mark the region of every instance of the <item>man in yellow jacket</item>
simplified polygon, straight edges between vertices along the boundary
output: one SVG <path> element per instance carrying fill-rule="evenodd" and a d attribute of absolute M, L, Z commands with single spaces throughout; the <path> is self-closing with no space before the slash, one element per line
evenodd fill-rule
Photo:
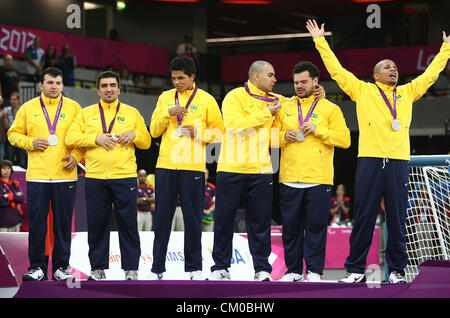
<path fill-rule="evenodd" d="M 352 233 L 350 239 L 350 252 L 345 264 L 348 273 L 340 282 L 365 282 L 364 270 L 380 203 L 383 196 L 386 210 L 386 220 L 388 227 L 388 239 L 386 253 L 386 261 L 390 271 L 389 279 L 390 283 L 405 283 L 404 270 L 408 261 L 406 250 L 406 235 L 405 222 L 409 183 L 408 164 L 410 157 L 409 130 L 412 116 L 412 104 L 420 98 L 436 80 L 447 63 L 450 53 L 450 37 L 443 32 L 443 44 L 439 52 L 424 73 L 409 83 L 398 86 L 398 69 L 393 61 L 385 59 L 375 65 L 373 76 L 376 83 L 369 83 L 359 80 L 351 73 L 343 68 L 330 48 L 324 37 L 324 24 L 319 28 L 315 20 L 309 20 L 306 27 L 310 33 L 326 67 L 331 76 L 346 93 L 355 101 L 360 135 L 359 140 L 358 159 L 355 177 L 355 212 Z"/>
<path fill-rule="evenodd" d="M 47 271 L 45 257 L 45 242 L 47 230 L 47 220 L 50 204 L 53 212 L 53 230 L 55 238 L 52 259 L 53 264 L 52 269 L 54 280 L 65 280 L 73 278 L 68 271 L 70 254 L 72 218 L 76 195 L 77 161 L 81 160 L 82 155 L 80 151 L 66 145 L 64 140 L 70 125 L 81 109 L 78 103 L 62 95 L 63 85 L 63 80 L 61 71 L 55 68 L 48 68 L 40 73 L 39 87 L 42 91 L 41 95 L 23 104 L 19 109 L 12 125 L 8 131 L 8 139 L 12 145 L 28 151 L 28 166 L 26 174 L 29 223 L 28 254 L 30 263 L 29 272 L 23 276 L 23 280 L 34 281 L 45 280 Z"/>
<path fill-rule="evenodd" d="M 296 95 L 282 104 L 282 109 L 276 114 L 275 127 L 280 128 L 281 161 L 279 178 L 280 186 L 280 203 L 283 231 L 282 235 L 287 271 L 281 280 L 286 281 L 303 281 L 303 259 L 305 259 L 308 281 L 317 282 L 323 273 L 325 258 L 325 251 L 334 172 L 333 165 L 334 147 L 346 148 L 350 146 L 350 132 L 346 125 L 344 117 L 339 107 L 325 99 L 317 100 L 313 94 L 313 90 L 319 79 L 319 71 L 313 63 L 305 61 L 296 65 L 293 70 L 293 78 Z"/>
<path fill-rule="evenodd" d="M 191 280 L 200 280 L 204 279 L 202 268 L 201 241 L 201 228 L 203 212 L 205 187 L 204 172 L 206 168 L 206 143 L 220 142 L 223 129 L 223 122 L 219 107 L 213 96 L 195 85 L 196 68 L 193 60 L 184 56 L 173 58 L 170 64 L 171 77 L 175 88 L 164 92 L 160 95 L 151 119 L 150 132 L 154 139 L 162 136 L 160 149 L 155 171 L 155 198 L 153 262 L 151 273 L 151 279 L 162 279 L 165 271 L 165 263 L 172 222 L 178 199 L 181 204 L 184 225 L 185 263 L 185 271 L 190 273 Z"/>
<path fill-rule="evenodd" d="M 142 149 L 148 149 L 151 143 L 151 139 L 143 118 L 137 109 L 122 102 L 118 99 L 120 92 L 120 84 L 119 77 L 114 72 L 104 72 L 99 74 L 96 81 L 100 99 L 99 103 L 83 108 L 71 125 L 66 136 L 67 145 L 79 147 L 85 151 L 86 171 L 85 187 L 86 191 L 86 206 L 88 229 L 89 256 L 92 272 L 88 279 L 95 280 L 101 280 L 106 278 L 104 270 L 109 268 L 109 226 L 114 208 L 115 214 L 117 218 L 122 268 L 125 272 L 125 280 L 138 280 L 138 272 L 140 253 L 140 242 L 137 224 L 137 167 L 135 153 L 135 147 Z"/>

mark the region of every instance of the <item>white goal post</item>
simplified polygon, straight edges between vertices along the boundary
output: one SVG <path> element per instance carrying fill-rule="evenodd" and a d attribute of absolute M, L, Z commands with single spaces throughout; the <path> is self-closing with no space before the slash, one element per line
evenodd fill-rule
<path fill-rule="evenodd" d="M 427 260 L 450 260 L 450 155 L 425 155 L 423 156 L 411 156 L 411 160 L 409 163 L 409 182 L 408 203 L 406 217 L 406 236 L 408 259 L 408 264 L 405 269 L 406 279 L 409 283 L 418 275 L 418 265 Z"/>

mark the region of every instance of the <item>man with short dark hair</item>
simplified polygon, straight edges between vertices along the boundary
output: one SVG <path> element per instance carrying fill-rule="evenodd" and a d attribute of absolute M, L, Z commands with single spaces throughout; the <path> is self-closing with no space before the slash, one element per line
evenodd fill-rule
<path fill-rule="evenodd" d="M 100 98 L 99 103 L 83 108 L 70 127 L 65 141 L 69 145 L 80 147 L 85 151 L 86 171 L 86 206 L 88 229 L 89 256 L 92 272 L 88 279 L 93 280 L 101 280 L 106 279 L 105 270 L 109 268 L 109 237 L 113 206 L 118 225 L 119 241 L 121 256 L 122 268 L 125 272 L 125 280 L 137 280 L 140 254 L 140 243 L 137 225 L 137 167 L 135 153 L 135 147 L 142 149 L 148 149 L 151 143 L 151 139 L 143 118 L 137 109 L 119 101 L 120 83 L 117 74 L 108 71 L 100 74 L 97 78 L 97 87 Z"/>
<path fill-rule="evenodd" d="M 201 228 L 203 212 L 205 187 L 204 174 L 206 167 L 206 143 L 220 141 L 223 128 L 223 122 L 219 107 L 213 96 L 195 85 L 196 69 L 193 59 L 183 56 L 173 58 L 170 64 L 170 71 L 172 82 L 175 88 L 161 93 L 151 119 L 150 131 L 154 139 L 162 135 L 160 150 L 155 172 L 155 198 L 153 264 L 151 271 L 151 279 L 162 279 L 165 271 L 165 262 L 173 218 L 178 198 L 181 203 L 185 232 L 184 247 L 185 255 L 185 271 L 190 273 L 191 280 L 204 280 L 202 269 L 201 236 L 202 232 Z"/>
<path fill-rule="evenodd" d="M 29 223 L 28 253 L 30 262 L 29 272 L 23 276 L 23 280 L 41 281 L 46 279 L 45 248 L 45 242 L 47 230 L 47 219 L 50 203 L 53 214 L 53 230 L 55 237 L 52 259 L 53 279 L 58 280 L 65 280 L 73 278 L 68 271 L 70 254 L 72 217 L 75 202 L 77 173 L 76 165 L 82 156 L 80 151 L 65 144 L 64 140 L 70 125 L 81 109 L 78 103 L 62 95 L 63 81 L 61 70 L 50 67 L 40 73 L 39 86 L 42 92 L 40 96 L 33 99 L 22 105 L 17 112 L 14 122 L 8 131 L 8 139 L 12 145 L 28 151 L 28 168 L 26 173 L 27 187 L 27 200 Z"/>
<path fill-rule="evenodd" d="M 319 71 L 313 63 L 305 61 L 297 64 L 293 70 L 293 79 L 296 95 L 282 104 L 281 110 L 277 113 L 274 126 L 280 128 L 281 158 L 279 181 L 280 185 L 280 203 L 283 232 L 282 236 L 287 270 L 281 281 L 303 281 L 303 258 L 306 262 L 307 278 L 309 282 L 319 282 L 323 273 L 325 258 L 325 252 L 329 212 L 331 203 L 331 190 L 333 182 L 333 165 L 334 147 L 348 148 L 350 144 L 350 132 L 346 125 L 342 112 L 338 106 L 325 99 L 317 100 L 313 94 L 313 90 L 319 80 Z"/>

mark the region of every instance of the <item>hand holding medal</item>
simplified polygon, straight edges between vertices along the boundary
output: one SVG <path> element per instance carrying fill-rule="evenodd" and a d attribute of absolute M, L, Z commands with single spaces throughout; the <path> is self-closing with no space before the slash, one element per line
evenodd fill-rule
<path fill-rule="evenodd" d="M 178 91 L 175 92 L 175 102 L 176 106 L 169 108 L 169 114 L 172 116 L 177 116 L 178 127 L 177 127 L 175 132 L 176 136 L 180 137 L 187 134 L 185 130 L 184 126 L 180 125 L 182 124 L 183 117 L 187 115 L 189 113 L 188 109 L 196 94 L 198 89 L 199 88 L 195 87 L 185 107 L 181 107 L 180 104 L 178 96 Z"/>
<path fill-rule="evenodd" d="M 297 99 L 298 112 L 299 120 L 299 125 L 300 129 L 297 132 L 296 137 L 297 141 L 302 142 L 303 142 L 308 134 L 313 133 L 314 133 L 317 127 L 316 125 L 310 122 L 309 121 L 313 111 L 317 105 L 318 99 L 315 99 L 312 104 L 304 120 L 303 118 L 300 101 L 301 100 Z"/>

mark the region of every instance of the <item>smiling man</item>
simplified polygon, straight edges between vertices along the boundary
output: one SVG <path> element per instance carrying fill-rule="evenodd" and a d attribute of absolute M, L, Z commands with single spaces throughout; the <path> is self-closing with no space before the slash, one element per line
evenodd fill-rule
<path fill-rule="evenodd" d="M 305 61 L 296 65 L 293 70 L 293 79 L 296 95 L 282 104 L 282 109 L 277 113 L 274 126 L 280 129 L 281 162 L 279 179 L 280 185 L 280 203 L 283 232 L 282 237 L 287 271 L 281 281 L 303 281 L 303 260 L 305 258 L 308 282 L 316 282 L 321 280 L 320 276 L 323 272 L 325 260 L 325 250 L 334 171 L 333 166 L 334 147 L 348 148 L 350 144 L 350 132 L 346 125 L 342 112 L 338 106 L 325 99 L 317 100 L 313 94 L 313 90 L 319 79 L 319 71 L 313 63 Z"/>
<path fill-rule="evenodd" d="M 73 278 L 68 271 L 70 252 L 72 217 L 76 194 L 77 169 L 75 168 L 82 155 L 78 150 L 66 145 L 64 141 L 67 132 L 72 122 L 81 109 L 78 103 L 62 95 L 63 85 L 63 80 L 61 71 L 55 68 L 48 68 L 40 73 L 39 87 L 42 91 L 41 95 L 23 104 L 17 112 L 16 117 L 8 132 L 8 139 L 12 145 L 28 151 L 28 168 L 26 173 L 27 187 L 27 198 L 29 222 L 28 253 L 30 263 L 29 272 L 23 276 L 23 280 L 39 281 L 46 280 L 45 243 L 47 228 L 47 219 L 50 203 L 52 208 L 53 218 L 53 230 L 55 237 L 52 259 L 53 280 L 65 280 Z"/>
<path fill-rule="evenodd" d="M 306 27 L 310 33 L 325 65 L 331 76 L 356 104 L 359 132 L 359 141 L 358 158 L 355 179 L 355 208 L 353 228 L 350 238 L 350 252 L 345 264 L 348 274 L 340 281 L 349 283 L 365 281 L 364 269 L 371 242 L 380 203 L 383 196 L 386 210 L 386 221 L 388 225 L 388 239 L 386 251 L 386 260 L 390 272 L 389 279 L 390 283 L 406 283 L 404 269 L 409 261 L 406 251 L 406 235 L 405 222 L 409 183 L 408 164 L 410 157 L 409 130 L 411 122 L 413 103 L 423 96 L 431 85 L 435 82 L 447 63 L 450 53 L 450 37 L 443 32 L 443 43 L 439 52 L 427 68 L 425 72 L 409 83 L 398 86 L 398 71 L 394 62 L 385 58 L 374 66 L 373 77 L 376 83 L 369 83 L 359 80 L 351 73 L 342 67 L 324 37 L 324 24 L 319 28 L 315 20 L 308 20 Z"/>
<path fill-rule="evenodd" d="M 160 95 L 151 119 L 150 132 L 154 139 L 162 136 L 160 149 L 155 171 L 155 198 L 153 264 L 151 271 L 151 279 L 162 279 L 165 271 L 165 262 L 172 223 L 178 199 L 181 204 L 184 224 L 184 235 L 185 271 L 190 273 L 191 280 L 200 280 L 204 279 L 202 268 L 201 241 L 205 186 L 204 173 L 206 169 L 206 144 L 212 142 L 219 142 L 223 132 L 223 122 L 219 107 L 213 96 L 198 87 L 195 82 L 196 68 L 193 60 L 184 56 L 173 58 L 170 64 L 170 75 L 175 88 L 164 92 Z"/>
<path fill-rule="evenodd" d="M 112 72 L 103 72 L 98 75 L 96 83 L 100 99 L 99 103 L 83 108 L 70 127 L 66 139 L 66 144 L 82 148 L 85 152 L 86 168 L 85 186 L 86 190 L 86 206 L 88 230 L 89 258 L 92 272 L 88 279 L 93 280 L 101 280 L 106 279 L 104 270 L 109 268 L 109 241 L 110 225 L 113 209 L 117 219 L 122 268 L 125 272 L 125 280 L 138 280 L 138 269 L 141 252 L 139 235 L 137 225 L 137 167 L 135 153 L 135 147 L 142 149 L 148 149 L 151 143 L 151 139 L 143 118 L 137 109 L 120 101 L 118 97 L 120 93 L 120 84 L 118 75 Z"/>

